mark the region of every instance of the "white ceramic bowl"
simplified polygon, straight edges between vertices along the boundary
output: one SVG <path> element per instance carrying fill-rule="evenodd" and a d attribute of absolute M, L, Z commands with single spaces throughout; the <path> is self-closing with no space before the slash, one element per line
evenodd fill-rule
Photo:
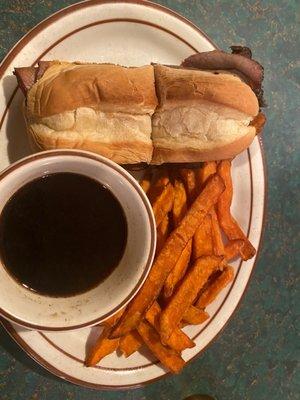
<path fill-rule="evenodd" d="M 0 174 L 0 214 L 7 200 L 22 186 L 33 179 L 50 173 L 65 172 L 79 173 L 97 180 L 109 188 L 119 201 L 126 215 L 128 232 L 126 249 L 120 262 L 113 272 L 95 288 L 83 294 L 64 298 L 54 298 L 35 293 L 18 284 L 7 272 L 0 261 L 0 314 L 6 318 L 28 328 L 39 330 L 62 330 L 75 329 L 100 323 L 115 313 L 132 299 L 144 282 L 151 267 L 155 251 L 156 239 L 155 221 L 150 203 L 136 180 L 120 166 L 105 158 L 88 152 L 73 150 L 56 150 L 39 153 L 25 158 L 9 167 Z"/>

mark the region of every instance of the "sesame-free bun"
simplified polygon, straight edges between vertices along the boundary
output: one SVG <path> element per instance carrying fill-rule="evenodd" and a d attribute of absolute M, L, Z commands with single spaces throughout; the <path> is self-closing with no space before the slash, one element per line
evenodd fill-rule
<path fill-rule="evenodd" d="M 252 120 L 259 113 L 259 107 L 257 99 L 251 88 L 245 83 L 237 75 L 223 71 L 206 71 L 155 65 L 155 76 L 156 88 L 159 104 L 152 118 L 152 137 L 154 149 L 152 160 L 153 165 L 169 162 L 190 162 L 216 160 L 234 157 L 250 145 L 256 133 L 256 127 L 250 125 Z"/>
<path fill-rule="evenodd" d="M 130 68 L 109 64 L 85 64 L 61 62 L 50 62 L 43 76 L 28 90 L 25 112 L 28 131 L 38 149 L 74 148 L 92 151 L 107 157 L 119 164 L 147 162 L 151 161 L 153 147 L 151 139 L 151 117 L 157 104 L 154 82 L 153 66 Z"/>

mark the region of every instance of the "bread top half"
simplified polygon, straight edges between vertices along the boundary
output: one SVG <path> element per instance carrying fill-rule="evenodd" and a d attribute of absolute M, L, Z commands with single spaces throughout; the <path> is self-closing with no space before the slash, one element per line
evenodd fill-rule
<path fill-rule="evenodd" d="M 189 105 L 199 105 L 202 103 L 211 103 L 215 105 L 220 105 L 240 112 L 252 117 L 256 116 L 259 111 L 259 106 L 257 98 L 251 87 L 244 82 L 238 75 L 225 71 L 212 71 L 180 68 L 161 65 L 155 65 L 155 76 L 156 90 L 159 102 L 158 110 L 162 110 Z"/>
<path fill-rule="evenodd" d="M 27 111 L 31 117 L 40 118 L 47 117 L 84 107 L 89 107 L 95 110 L 106 112 L 120 112 L 140 115 L 145 114 L 153 114 L 157 104 L 154 81 L 154 71 L 153 66 L 149 65 L 140 67 L 123 67 L 118 65 L 108 64 L 85 64 L 54 61 L 49 66 L 43 75 L 32 87 L 27 94 Z"/>

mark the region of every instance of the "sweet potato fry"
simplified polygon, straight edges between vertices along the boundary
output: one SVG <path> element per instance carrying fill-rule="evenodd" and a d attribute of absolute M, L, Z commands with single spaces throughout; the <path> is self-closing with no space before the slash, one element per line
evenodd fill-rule
<path fill-rule="evenodd" d="M 213 243 L 213 254 L 217 256 L 221 256 L 225 254 L 224 243 L 223 245 L 222 235 L 219 224 L 217 216 L 214 208 L 212 208 L 210 212 L 211 220 L 212 241 Z"/>
<path fill-rule="evenodd" d="M 235 240 L 229 241 L 225 247 L 225 257 L 228 262 L 236 257 L 240 254 L 240 251 L 244 244 L 244 241 L 239 239 Z"/>
<path fill-rule="evenodd" d="M 194 347 L 195 343 L 183 332 L 177 327 L 171 335 L 166 344 L 171 348 L 180 353 L 185 349 Z M 160 319 L 161 309 L 158 303 L 155 301 L 145 315 L 146 319 L 156 330 L 159 334 L 160 324 Z"/>
<path fill-rule="evenodd" d="M 167 342 L 167 345 L 172 349 L 179 353 L 188 348 L 191 348 L 195 347 L 195 343 L 190 339 L 188 335 L 187 335 L 178 327 L 171 335 Z"/>
<path fill-rule="evenodd" d="M 169 211 L 171 211 L 173 205 L 174 197 L 174 191 L 172 183 L 168 183 L 163 189 L 161 193 L 152 204 L 152 207 L 156 223 L 156 226 L 159 226 Z"/>
<path fill-rule="evenodd" d="M 168 172 L 165 168 L 159 174 L 151 185 L 147 193 L 147 195 L 152 205 L 154 203 L 156 199 L 160 196 L 163 190 L 167 185 L 170 181 Z"/>
<path fill-rule="evenodd" d="M 207 213 L 217 201 L 224 188 L 224 184 L 222 180 L 218 175 L 214 175 L 209 180 L 202 192 L 195 201 L 178 227 L 172 232 L 155 261 L 149 274 L 144 284 L 136 296 L 127 307 L 126 311 L 121 318 L 118 324 L 113 330 L 111 337 L 115 338 L 123 335 L 136 328 L 147 310 L 150 308 L 153 302 L 159 295 L 166 279 L 174 267 L 188 241 L 192 238 L 197 228 L 201 224 Z"/>
<path fill-rule="evenodd" d="M 180 329 L 182 329 L 187 326 L 192 325 L 194 325 L 187 322 L 184 320 L 182 320 L 179 325 Z M 205 311 L 204 314 L 206 319 L 207 319 L 211 316 Z M 205 320 L 202 322 L 201 323 L 205 322 Z M 200 310 L 203 311 L 204 311 L 204 310 Z M 196 325 L 198 325 L 197 323 Z M 204 316 L 203 317 L 204 319 Z"/>
<path fill-rule="evenodd" d="M 186 270 L 188 266 L 191 255 L 192 245 L 192 240 L 190 240 L 182 252 L 175 266 L 167 278 L 164 287 L 164 297 L 167 298 L 171 296 L 176 285 L 184 275 Z M 175 180 L 174 189 L 174 201 L 172 213 L 173 217 L 173 221 L 174 227 L 177 227 L 186 213 L 187 211 L 187 198 L 185 189 L 183 184 L 180 180 Z"/>
<path fill-rule="evenodd" d="M 169 217 L 167 213 L 164 218 L 160 224 L 157 228 L 157 239 L 156 250 L 156 254 L 160 254 L 159 253 L 163 247 L 168 236 L 169 230 Z"/>
<path fill-rule="evenodd" d="M 112 328 L 106 327 L 105 327 L 101 333 L 94 346 L 91 348 L 89 353 L 85 361 L 85 365 L 89 367 L 96 365 L 101 359 L 110 354 L 116 350 L 119 344 L 119 339 L 110 339 L 109 336 L 111 329 Z"/>
<path fill-rule="evenodd" d="M 213 249 L 212 228 L 211 215 L 209 212 L 204 219 L 201 224 L 197 229 L 193 238 L 193 260 L 195 260 L 202 256 L 205 256 L 213 254 Z"/>
<path fill-rule="evenodd" d="M 198 190 L 196 182 L 195 170 L 193 169 L 182 168 L 179 172 L 181 177 L 183 180 L 187 195 L 189 205 L 190 203 L 191 205 L 197 196 L 198 192 Z"/>
<path fill-rule="evenodd" d="M 203 255 L 215 254 L 216 255 L 224 255 L 224 247 L 221 233 L 215 210 L 213 207 L 210 212 L 210 219 L 208 215 L 206 222 L 205 220 L 204 225 L 199 227 L 195 234 L 194 243 L 194 255 L 195 259 Z M 202 190 L 208 178 L 216 172 L 217 168 L 217 164 L 214 160 L 209 162 L 205 162 L 201 168 L 197 171 L 197 175 L 198 185 Z"/>
<path fill-rule="evenodd" d="M 174 267 L 168 276 L 166 280 L 164 285 L 163 294 L 165 299 L 169 298 L 172 295 L 175 288 L 178 283 L 183 277 L 187 269 L 191 257 L 192 247 L 192 238 L 187 244 L 183 250 L 181 254 Z"/>
<path fill-rule="evenodd" d="M 161 308 L 158 302 L 156 301 L 154 301 L 150 308 L 148 310 L 145 315 L 145 319 L 153 326 L 155 327 L 156 324 L 161 312 Z"/>
<path fill-rule="evenodd" d="M 176 179 L 174 183 L 174 200 L 172 212 L 173 221 L 174 227 L 177 227 L 186 213 L 187 211 L 187 197 L 184 185 L 182 182 L 177 179 Z"/>
<path fill-rule="evenodd" d="M 173 349 L 169 349 L 161 343 L 159 335 L 155 330 L 149 323 L 142 321 L 139 325 L 137 329 L 140 335 L 145 343 L 149 348 L 154 355 L 158 358 L 160 362 L 172 372 L 178 374 L 183 367 L 185 363 L 183 359 Z"/>
<path fill-rule="evenodd" d="M 146 172 L 140 183 L 140 185 L 143 190 L 146 194 L 148 193 L 151 186 L 151 182 L 152 176 L 151 172 L 147 171 L 149 172 Z"/>
<path fill-rule="evenodd" d="M 209 314 L 203 310 L 200 309 L 192 305 L 185 311 L 185 312 L 183 316 L 183 321 L 190 325 L 196 325 L 201 324 L 209 318 Z M 172 333 L 171 337 L 173 335 Z"/>
<path fill-rule="evenodd" d="M 105 320 L 102 325 L 109 327 L 112 327 L 116 325 L 116 324 L 119 320 L 123 314 L 125 310 L 126 307 L 124 307 L 112 316 Z"/>
<path fill-rule="evenodd" d="M 217 169 L 217 163 L 214 161 L 208 161 L 210 162 L 205 162 L 199 170 L 197 171 L 196 176 L 196 177 L 198 181 L 200 190 L 204 187 L 203 186 L 209 177 L 215 173 L 216 173 Z"/>
<path fill-rule="evenodd" d="M 256 251 L 250 242 L 241 229 L 236 221 L 232 216 L 230 210 L 232 199 L 233 190 L 232 186 L 231 171 L 231 160 L 224 160 L 219 163 L 217 170 L 220 177 L 224 180 L 226 188 L 220 197 L 217 204 L 217 213 L 219 222 L 224 232 L 229 240 L 233 240 L 240 239 L 244 241 L 244 244 L 240 251 L 241 256 L 243 260 L 247 260 L 251 258 L 255 255 Z"/>
<path fill-rule="evenodd" d="M 165 186 L 170 182 L 169 173 L 167 168 L 163 168 L 159 173 L 155 182 L 153 186 L 153 188 L 158 187 L 163 187 Z"/>
<path fill-rule="evenodd" d="M 124 336 L 120 338 L 119 348 L 122 353 L 126 358 L 128 357 L 135 352 L 142 346 L 143 342 L 143 341 L 139 334 L 136 330 L 133 330 L 133 331 Z"/>
<path fill-rule="evenodd" d="M 177 291 L 172 297 L 166 308 L 162 311 L 160 319 L 160 334 L 163 343 L 166 343 L 174 330 L 178 327 L 181 320 L 185 312 L 194 302 L 199 292 L 206 282 L 211 274 L 219 267 L 223 260 L 223 257 L 209 256 L 205 256 L 198 259 L 186 275 Z"/>
<path fill-rule="evenodd" d="M 250 125 L 255 127 L 256 129 L 256 134 L 260 134 L 263 129 L 264 126 L 266 121 L 266 118 L 264 114 L 260 112 L 250 123 Z"/>
<path fill-rule="evenodd" d="M 233 279 L 234 275 L 234 271 L 232 267 L 228 265 L 224 269 L 220 275 L 212 282 L 212 284 L 208 286 L 200 296 L 195 305 L 199 308 L 203 309 L 213 302 L 218 295 Z"/>

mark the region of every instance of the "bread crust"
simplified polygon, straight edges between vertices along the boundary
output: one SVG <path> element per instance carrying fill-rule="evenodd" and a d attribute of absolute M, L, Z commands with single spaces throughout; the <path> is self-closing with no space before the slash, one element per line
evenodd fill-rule
<path fill-rule="evenodd" d="M 142 141 L 135 140 L 128 142 L 116 142 L 106 143 L 87 139 L 80 142 L 74 142 L 73 138 L 60 137 L 59 132 L 48 136 L 40 136 L 29 127 L 28 131 L 30 137 L 31 147 L 36 151 L 55 149 L 79 149 L 93 152 L 101 155 L 119 164 L 137 164 L 142 162 L 151 163 L 153 148 L 152 143 L 146 143 Z"/>
<path fill-rule="evenodd" d="M 39 149 L 74 148 L 92 151 L 102 155 L 120 164 L 131 164 L 143 162 L 150 163 L 152 155 L 153 147 L 151 140 L 151 124 L 150 117 L 154 112 L 157 105 L 157 99 L 155 91 L 153 66 L 133 67 L 125 67 L 109 64 L 86 64 L 54 61 L 48 63 L 44 73 L 28 91 L 25 112 L 28 132 L 35 147 Z M 79 127 L 79 112 L 81 116 L 81 127 Z"/>
<path fill-rule="evenodd" d="M 204 71 L 192 69 L 191 70 L 160 65 L 154 65 L 157 96 L 160 102 L 152 119 L 152 137 L 154 148 L 151 164 L 197 162 L 232 158 L 248 147 L 251 143 L 256 133 L 256 128 L 250 126 L 252 119 L 259 113 L 259 106 L 257 98 L 251 88 L 236 75 L 225 71 Z"/>
<path fill-rule="evenodd" d="M 151 65 L 139 67 L 123 67 L 118 65 L 106 64 L 84 64 L 60 62 L 52 62 L 46 70 L 43 75 L 32 87 L 27 94 L 27 111 L 30 116 L 37 118 L 46 117 L 77 109 L 80 107 L 88 107 L 106 112 L 121 112 L 135 114 L 152 114 L 156 108 L 157 102 L 154 83 L 154 71 Z"/>
<path fill-rule="evenodd" d="M 199 101 L 207 101 L 211 102 L 235 109 L 250 116 L 256 116 L 259 111 L 259 105 L 256 97 L 250 86 L 243 82 L 239 76 L 225 71 L 206 71 L 191 69 L 174 68 L 162 65 L 155 65 L 154 69 L 157 95 L 159 100 L 159 109 L 166 109 L 180 106 L 187 105 L 191 102 L 195 104 Z"/>
<path fill-rule="evenodd" d="M 256 134 L 254 130 L 244 136 L 237 139 L 230 143 L 223 145 L 219 145 L 212 149 L 194 149 L 196 148 L 183 147 L 179 149 L 172 149 L 158 146 L 154 147 L 151 164 L 156 165 L 164 163 L 186 163 L 210 161 L 216 161 L 224 159 L 230 159 L 234 157 L 250 146 Z"/>

